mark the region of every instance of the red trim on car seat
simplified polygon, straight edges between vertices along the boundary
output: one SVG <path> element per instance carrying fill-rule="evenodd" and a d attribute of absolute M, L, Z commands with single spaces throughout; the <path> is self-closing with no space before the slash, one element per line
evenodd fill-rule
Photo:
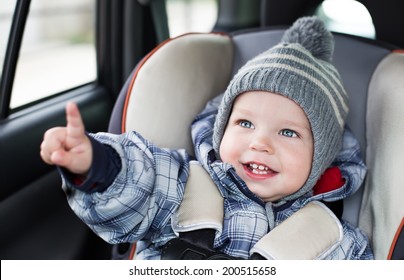
<path fill-rule="evenodd" d="M 400 53 L 404 54 L 404 49 L 396 49 L 398 50 L 393 50 L 393 53 Z"/>
<path fill-rule="evenodd" d="M 127 110 L 131 94 L 135 79 L 136 79 L 139 72 L 139 71 L 150 56 L 154 54 L 160 47 L 166 43 L 167 42 L 163 42 L 162 44 L 155 48 L 145 57 L 140 61 L 138 66 L 131 80 L 131 82 L 126 95 L 123 111 L 122 115 L 121 128 L 122 133 L 126 132 L 126 120 Z"/>
<path fill-rule="evenodd" d="M 228 36 L 226 33 L 220 32 L 202 33 L 194 32 L 190 32 L 192 33 L 187 33 L 177 36 L 178 37 L 168 39 L 164 41 L 157 46 L 151 51 L 140 61 L 134 74 L 131 80 L 130 86 L 129 86 L 125 100 L 122 116 L 121 125 L 121 129 L 122 133 L 126 132 L 126 120 L 127 110 L 129 103 L 130 97 L 134 83 L 140 70 L 147 60 L 162 47 L 166 44 L 173 40 L 175 40 L 182 37 L 190 35 L 201 35 L 212 34 Z"/>
<path fill-rule="evenodd" d="M 401 232 L 404 230 L 404 218 L 403 218 L 400 225 L 399 226 L 393 239 L 387 259 L 390 260 L 392 259 L 392 256 L 397 243 L 399 237 Z"/>
<path fill-rule="evenodd" d="M 130 252 L 128 259 L 129 260 L 133 260 L 135 256 L 136 248 L 136 243 L 132 243 L 131 249 Z"/>

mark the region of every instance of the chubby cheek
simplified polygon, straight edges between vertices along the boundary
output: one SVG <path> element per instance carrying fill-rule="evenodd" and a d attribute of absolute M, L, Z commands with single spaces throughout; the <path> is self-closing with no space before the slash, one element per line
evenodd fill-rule
<path fill-rule="evenodd" d="M 232 164 L 234 166 L 237 161 L 239 157 L 239 152 L 237 148 L 236 141 L 230 137 L 225 133 L 221 142 L 219 151 L 221 159 L 224 162 Z"/>
<path fill-rule="evenodd" d="M 308 151 L 306 152 L 301 152 L 303 150 L 297 151 L 296 152 L 292 158 L 296 160 L 292 160 L 287 164 L 286 165 L 290 172 L 289 174 L 293 174 L 295 175 L 291 177 L 292 182 L 298 186 L 303 186 L 303 185 L 307 180 L 311 170 L 312 164 L 312 153 Z"/>
<path fill-rule="evenodd" d="M 228 145 L 223 141 L 222 141 L 220 145 L 220 149 L 219 151 L 221 160 L 224 162 L 231 163 L 231 159 L 234 158 L 234 155 L 232 155 L 232 152 Z"/>

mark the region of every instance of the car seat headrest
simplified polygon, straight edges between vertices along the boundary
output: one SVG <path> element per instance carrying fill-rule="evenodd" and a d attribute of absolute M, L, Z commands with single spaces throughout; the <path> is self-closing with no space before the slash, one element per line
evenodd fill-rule
<path fill-rule="evenodd" d="M 173 149 L 184 148 L 193 155 L 193 147 L 191 137 L 190 126 L 197 113 L 201 111 L 208 101 L 220 93 L 224 91 L 230 78 L 233 58 L 233 45 L 230 37 L 222 34 L 207 34 L 191 33 L 169 40 L 161 44 L 140 62 L 128 85 L 122 120 L 122 131 L 136 130 L 156 145 Z"/>

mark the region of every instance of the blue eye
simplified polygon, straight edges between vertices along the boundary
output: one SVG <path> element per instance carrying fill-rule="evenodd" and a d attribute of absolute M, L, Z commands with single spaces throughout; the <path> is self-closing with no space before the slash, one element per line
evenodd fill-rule
<path fill-rule="evenodd" d="M 295 131 L 288 129 L 283 129 L 278 133 L 281 135 L 287 137 L 297 137 L 298 135 Z"/>
<path fill-rule="evenodd" d="M 241 127 L 248 128 L 254 128 L 254 125 L 249 121 L 245 120 L 241 120 L 240 122 L 239 120 L 239 124 Z"/>

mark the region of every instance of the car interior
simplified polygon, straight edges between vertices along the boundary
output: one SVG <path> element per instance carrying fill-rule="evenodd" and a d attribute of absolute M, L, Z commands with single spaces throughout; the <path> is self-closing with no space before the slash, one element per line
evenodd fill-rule
<path fill-rule="evenodd" d="M 89 230 L 71 211 L 60 187 L 61 182 L 56 169 L 46 165 L 39 159 L 39 146 L 46 128 L 64 124 L 64 105 L 68 99 L 78 103 L 88 131 L 106 131 L 119 134 L 134 129 L 159 146 L 174 148 L 184 148 L 192 155 L 193 150 L 189 128 L 194 118 L 212 98 L 223 92 L 231 78 L 240 67 L 251 58 L 278 43 L 285 29 L 299 17 L 313 14 L 323 0 L 290 0 L 284 1 L 264 0 L 250 1 L 218 0 L 218 18 L 211 32 L 192 32 L 173 37 L 168 36 L 164 1 L 96 1 L 97 21 L 97 82 L 76 89 L 15 110 L 9 108 L 13 74 L 17 62 L 19 46 L 23 32 L 24 20 L 28 15 L 30 1 L 16 1 L 15 24 L 11 28 L 17 35 L 10 39 L 1 77 L 0 111 L 0 218 L 0 258 L 8 259 L 135 259 L 135 244 L 122 244 L 115 246 L 106 243 Z M 344 201 L 343 218 L 358 226 L 369 236 L 376 259 L 404 259 L 404 178 L 401 171 L 404 167 L 404 148 L 401 140 L 404 136 L 404 79 L 404 37 L 400 35 L 404 29 L 404 21 L 400 13 L 404 7 L 400 1 L 361 0 L 373 19 L 376 37 L 368 38 L 334 31 L 335 47 L 333 63 L 339 71 L 350 96 L 350 111 L 347 123 L 359 141 L 368 172 L 364 185 L 355 195 Z"/>

